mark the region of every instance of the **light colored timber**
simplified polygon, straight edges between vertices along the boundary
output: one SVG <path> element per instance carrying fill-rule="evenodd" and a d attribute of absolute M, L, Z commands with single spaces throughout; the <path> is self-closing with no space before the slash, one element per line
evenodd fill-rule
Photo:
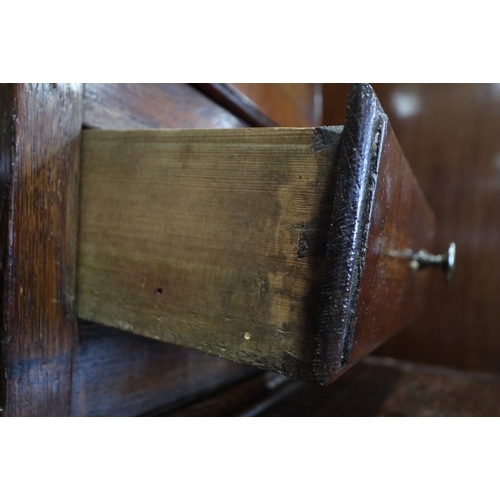
<path fill-rule="evenodd" d="M 338 152 L 341 127 L 290 129 L 289 128 L 206 130 L 83 131 L 80 206 L 80 225 L 77 282 L 77 312 L 82 318 L 226 358 L 293 375 L 298 366 L 310 364 L 313 357 L 313 335 L 311 322 L 323 273 L 322 268 L 331 214 L 334 181 L 338 168 Z"/>

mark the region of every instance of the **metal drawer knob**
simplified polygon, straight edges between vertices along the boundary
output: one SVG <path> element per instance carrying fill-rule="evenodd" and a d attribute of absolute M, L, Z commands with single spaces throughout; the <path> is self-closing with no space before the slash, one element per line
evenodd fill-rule
<path fill-rule="evenodd" d="M 414 271 L 429 267 L 436 267 L 440 268 L 444 271 L 446 282 L 450 283 L 453 277 L 455 266 L 456 245 L 453 241 L 445 253 L 438 255 L 434 255 L 424 250 L 421 250 L 414 254 L 410 262 L 410 266 Z"/>

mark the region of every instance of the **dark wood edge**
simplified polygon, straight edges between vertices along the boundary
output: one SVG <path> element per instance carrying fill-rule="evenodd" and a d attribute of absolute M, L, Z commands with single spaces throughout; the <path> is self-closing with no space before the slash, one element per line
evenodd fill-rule
<path fill-rule="evenodd" d="M 380 158 L 381 149 L 388 121 L 371 86 L 367 84 L 353 84 L 350 88 L 347 107 L 346 122 L 341 136 L 340 169 L 335 190 L 334 205 L 319 305 L 318 322 L 314 350 L 313 373 L 318 384 L 328 384 L 348 362 L 350 353 L 355 322 L 360 279 L 363 271 L 369 229 Z"/>
<path fill-rule="evenodd" d="M 12 85 L 4 84 L 0 84 L 0 154 L 0 174 L 2 179 L 10 180 L 11 174 L 12 151 L 14 143 L 14 120 L 11 119 L 11 108 L 13 105 L 13 90 Z M 5 272 L 7 243 L 6 236 L 8 233 L 8 226 L 10 205 L 9 202 L 9 188 L 10 182 L 0 182 L 0 257 L 2 265 L 2 272 L 0 272 L 0 300 L 2 300 L 4 295 L 6 276 Z M 1 342 L 0 369 L 0 416 L 3 416 L 3 412 L 6 405 L 6 394 L 7 390 L 6 385 L 4 354 L 4 344 L 3 339 L 5 335 L 4 329 L 5 321 L 5 309 L 2 302 L 0 309 L 0 338 Z"/>
<path fill-rule="evenodd" d="M 1 204 L 0 253 L 2 268 L 0 287 L 1 313 L 0 335 L 1 341 L 1 375 L 3 416 L 66 416 L 70 414 L 72 356 L 77 340 L 77 324 L 74 312 L 75 266 L 76 261 L 80 135 L 82 120 L 82 86 L 78 84 L 4 84 L 0 85 L 0 200 Z"/>
<path fill-rule="evenodd" d="M 219 83 L 192 83 L 191 85 L 220 105 L 240 118 L 248 122 L 251 126 L 260 127 L 277 127 L 276 123 L 270 119 L 259 109 L 255 103 L 235 88 L 229 84 Z"/>
<path fill-rule="evenodd" d="M 142 416 L 180 417 L 221 416 L 231 417 L 244 416 L 255 416 L 270 406 L 278 402 L 306 384 L 298 381 L 292 380 L 285 376 L 269 372 L 265 372 L 252 376 L 218 389 L 187 403 L 171 407 L 167 406 L 148 413 Z"/>

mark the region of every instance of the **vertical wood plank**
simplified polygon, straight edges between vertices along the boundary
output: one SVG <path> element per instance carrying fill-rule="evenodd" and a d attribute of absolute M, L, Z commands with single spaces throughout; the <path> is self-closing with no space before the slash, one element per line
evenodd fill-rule
<path fill-rule="evenodd" d="M 80 133 L 82 124 L 82 86 L 78 84 L 10 84 L 1 86 L 0 95 L 1 123 L 1 154 L 0 165 L 2 284 L 1 288 L 2 310 L 1 332 L 2 344 L 4 416 L 54 416 L 70 415 L 72 354 L 77 338 L 77 327 L 73 307 L 74 302 Z"/>

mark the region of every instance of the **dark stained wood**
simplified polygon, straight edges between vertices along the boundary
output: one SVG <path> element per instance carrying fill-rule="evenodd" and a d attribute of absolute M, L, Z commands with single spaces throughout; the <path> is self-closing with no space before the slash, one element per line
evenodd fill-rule
<path fill-rule="evenodd" d="M 397 416 L 420 417 L 440 416 L 445 417 L 500 417 L 500 377 L 496 374 L 458 371 L 430 365 L 424 365 L 375 356 L 370 356 L 359 363 L 328 387 L 320 387 L 298 382 L 300 386 L 291 394 L 262 410 L 257 412 L 258 416 L 268 417 L 272 416 L 281 417 L 287 416 L 304 417 L 310 416 L 329 417 L 363 417 L 378 416 L 393 417 Z"/>
<path fill-rule="evenodd" d="M 104 84 L 88 83 L 85 86 L 84 113 L 84 126 L 91 128 L 122 130 L 153 128 L 227 128 L 248 126 L 246 122 L 238 118 L 218 105 L 190 86 L 185 84 L 116 84 L 108 83 Z"/>
<path fill-rule="evenodd" d="M 272 120 L 280 126 L 301 127 L 322 125 L 322 91 L 321 84 L 307 83 L 233 83 L 232 86 L 248 98 Z M 340 125 L 345 122 L 342 120 L 330 125 Z"/>
<path fill-rule="evenodd" d="M 159 407 L 176 407 L 207 395 L 258 373 L 254 368 L 205 355 L 191 350 L 145 338 L 87 322 L 79 321 L 80 339 L 75 356 L 73 376 L 72 416 L 132 416 L 149 412 Z"/>
<path fill-rule="evenodd" d="M 234 83 L 232 84 L 194 84 L 194 86 L 231 111 L 249 123 L 254 126 L 267 126 L 308 127 L 322 124 L 322 89 L 320 84 L 304 83 Z M 330 124 L 337 125 L 342 124 L 344 120 Z"/>
<path fill-rule="evenodd" d="M 37 416 L 70 415 L 72 354 L 77 338 L 76 318 L 74 314 L 75 262 L 76 257 L 80 130 L 82 125 L 82 86 L 65 84 L 5 84 L 0 86 L 1 142 L 0 154 L 1 184 L 1 220 L 2 284 L 1 289 L 2 311 L 3 404 L 5 416 Z"/>
<path fill-rule="evenodd" d="M 401 331 L 403 327 L 413 322 L 423 311 L 427 289 L 427 282 L 429 275 L 434 274 L 443 282 L 445 276 L 439 271 L 427 269 L 415 272 L 408 268 L 406 259 L 408 250 L 414 251 L 422 248 L 435 253 L 434 243 L 436 224 L 435 218 L 409 166 L 389 123 L 382 151 L 366 253 L 365 269 L 360 281 L 360 291 L 358 301 L 358 314 L 349 363 L 354 362 L 367 352 L 375 349 L 380 344 L 381 337 L 385 341 L 388 335 Z"/>
<path fill-rule="evenodd" d="M 409 267 L 410 255 L 421 248 L 432 251 L 435 226 L 434 217 L 412 173 L 385 114 L 369 85 L 353 85 L 349 94 L 348 111 L 341 141 L 340 170 L 335 191 L 332 223 L 325 265 L 325 275 L 322 286 L 315 351 L 318 356 L 315 366 L 315 374 L 319 382 L 326 384 L 418 316 L 421 312 L 428 269 L 415 274 Z"/>
<path fill-rule="evenodd" d="M 457 266 L 453 282 L 448 287 L 438 275 L 431 274 L 424 313 L 420 319 L 395 337 L 380 350 L 381 354 L 410 360 L 471 370 L 500 371 L 500 309 L 497 304 L 500 293 L 500 261 L 498 257 L 500 246 L 500 195 L 498 141 L 500 134 L 500 87 L 496 84 L 375 84 L 374 88 L 388 114 L 396 134 L 417 178 L 436 216 L 439 229 L 436 236 L 436 250 L 443 251 L 452 240 L 457 242 Z M 325 88 L 325 95 L 337 94 L 336 100 L 325 98 L 325 116 L 339 116 L 345 104 L 344 89 L 334 84 L 334 89 Z"/>
<path fill-rule="evenodd" d="M 349 90 L 349 84 L 328 84 L 324 83 L 322 86 L 322 125 L 331 125 L 337 123 L 344 123 L 346 118 L 346 109 Z M 390 115 L 388 119 L 392 119 Z"/>
<path fill-rule="evenodd" d="M 197 89 L 205 94 L 226 109 L 230 111 L 251 125 L 257 127 L 270 127 L 277 126 L 277 123 L 273 121 L 261 111 L 259 107 L 250 99 L 241 92 L 234 88 L 231 84 L 217 83 L 200 83 L 192 85 Z"/>
<path fill-rule="evenodd" d="M 270 373 L 263 373 L 225 389 L 219 391 L 209 396 L 192 403 L 171 411 L 166 410 L 158 412 L 153 416 L 167 416 L 171 417 L 188 416 L 239 416 L 256 414 L 275 403 L 280 399 L 285 397 L 297 388 L 302 387 L 300 383 L 284 376 Z"/>

